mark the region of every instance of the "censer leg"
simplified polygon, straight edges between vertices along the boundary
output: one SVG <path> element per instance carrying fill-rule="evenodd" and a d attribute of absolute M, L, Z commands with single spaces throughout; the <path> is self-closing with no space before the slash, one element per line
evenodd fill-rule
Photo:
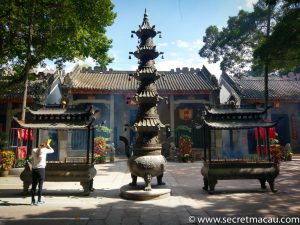
<path fill-rule="evenodd" d="M 144 190 L 147 191 L 151 191 L 152 190 L 151 186 L 152 176 L 151 174 L 146 174 L 144 178 L 145 182 L 145 186 Z"/>
<path fill-rule="evenodd" d="M 136 186 L 137 184 L 137 176 L 136 176 L 132 174 L 131 173 L 132 182 L 128 184 L 131 186 Z"/>
<path fill-rule="evenodd" d="M 157 176 L 157 184 L 160 185 L 165 185 L 165 182 L 162 181 L 163 176 L 163 172 L 161 175 Z"/>

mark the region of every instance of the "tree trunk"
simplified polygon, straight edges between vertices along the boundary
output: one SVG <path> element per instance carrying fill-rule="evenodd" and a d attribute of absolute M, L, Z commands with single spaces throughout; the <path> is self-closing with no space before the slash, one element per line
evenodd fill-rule
<path fill-rule="evenodd" d="M 22 107 L 22 113 L 21 120 L 25 121 L 25 116 L 27 101 L 28 84 L 29 72 L 31 68 L 31 49 L 33 30 L 33 22 L 34 10 L 34 6 L 35 0 L 33 0 L 31 6 L 31 12 L 29 17 L 28 30 L 27 41 L 26 60 L 25 68 L 24 73 L 24 89 Z"/>

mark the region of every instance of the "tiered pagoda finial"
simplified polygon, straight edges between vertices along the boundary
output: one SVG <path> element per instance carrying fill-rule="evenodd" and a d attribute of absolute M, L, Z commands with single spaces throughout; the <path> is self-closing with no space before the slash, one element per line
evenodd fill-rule
<path fill-rule="evenodd" d="M 155 30 L 155 26 L 150 25 L 146 8 L 145 11 L 142 25 L 140 25 L 138 31 L 132 31 L 132 34 L 136 34 L 139 39 L 139 45 L 135 52 L 129 52 L 139 59 L 139 66 L 135 73 L 130 75 L 132 77 L 139 81 L 140 83 L 138 90 L 133 99 L 139 106 L 137 116 L 134 123 L 129 126 L 137 132 L 137 138 L 133 148 L 133 154 L 128 161 L 128 165 L 131 172 L 133 181 L 132 181 L 131 185 L 135 186 L 137 183 L 137 177 L 142 177 L 145 181 L 145 191 L 150 191 L 152 177 L 157 177 L 158 183 L 159 185 L 164 184 L 162 178 L 166 162 L 165 158 L 161 154 L 161 144 L 159 140 L 158 134 L 161 128 L 165 127 L 163 123 L 160 120 L 157 111 L 157 105 L 163 97 L 159 97 L 155 83 L 161 76 L 156 69 L 154 59 L 163 53 L 156 51 L 156 46 L 153 45 L 153 38 L 160 33 Z"/>

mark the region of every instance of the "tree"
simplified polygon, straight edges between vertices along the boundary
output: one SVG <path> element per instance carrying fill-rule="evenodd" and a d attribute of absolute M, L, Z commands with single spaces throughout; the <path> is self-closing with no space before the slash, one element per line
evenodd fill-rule
<path fill-rule="evenodd" d="M 223 71 L 236 76 L 241 76 L 245 74 L 258 75 L 262 75 L 266 60 L 266 52 L 270 51 L 270 60 L 274 60 L 269 65 L 271 71 L 288 67 L 291 68 L 297 64 L 297 59 L 296 55 L 299 55 L 299 0 L 259 0 L 254 6 L 253 12 L 247 12 L 240 10 L 237 16 L 230 17 L 227 22 L 227 26 L 220 30 L 215 26 L 211 26 L 206 29 L 206 34 L 203 39 L 205 44 L 199 52 L 201 57 L 208 58 L 209 62 L 216 62 L 221 61 L 220 66 Z M 268 39 L 266 36 L 268 17 L 268 5 L 270 1 L 275 3 L 278 2 L 276 6 L 271 5 L 271 34 Z M 283 29 L 291 30 L 290 34 Z M 286 58 L 279 62 L 280 58 Z M 287 47 L 281 48 L 282 44 Z M 281 43 L 276 45 L 276 42 Z"/>
<path fill-rule="evenodd" d="M 227 26 L 220 30 L 215 26 L 211 26 L 206 29 L 206 34 L 203 39 L 205 44 L 199 52 L 200 56 L 203 57 L 208 58 L 209 62 L 215 63 L 221 60 L 220 66 L 222 70 L 230 74 L 239 75 L 250 69 L 253 58 L 253 49 L 264 35 L 266 23 L 265 19 L 267 14 L 266 7 L 261 0 L 254 7 L 254 12 L 247 12 L 243 10 L 240 10 L 237 16 L 229 17 L 227 22 Z"/>
<path fill-rule="evenodd" d="M 0 5 L 0 69 L 10 76 L 15 82 L 23 79 L 25 87 L 23 102 L 23 107 L 22 120 L 25 116 L 24 109 L 26 105 L 28 80 L 29 78 L 30 70 L 38 65 L 43 65 L 43 61 L 46 59 L 54 60 L 60 69 L 66 61 L 74 60 L 74 58 L 84 59 L 90 56 L 98 62 L 103 67 L 113 60 L 106 54 L 111 46 L 111 41 L 105 35 L 106 27 L 111 25 L 116 15 L 112 10 L 113 6 L 110 0 L 1 0 Z"/>
<path fill-rule="evenodd" d="M 254 52 L 255 59 L 262 62 L 268 61 L 272 70 L 283 70 L 286 72 L 294 70 L 298 66 L 300 65 L 300 0 L 292 0 L 288 1 L 285 1 L 282 7 L 282 12 L 279 17 L 278 21 L 271 34 L 269 38 L 264 38 L 257 47 Z"/>

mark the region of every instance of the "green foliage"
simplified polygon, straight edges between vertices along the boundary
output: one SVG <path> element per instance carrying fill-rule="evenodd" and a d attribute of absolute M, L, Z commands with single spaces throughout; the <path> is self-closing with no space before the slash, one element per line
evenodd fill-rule
<path fill-rule="evenodd" d="M 215 26 L 211 26 L 206 29 L 206 34 L 203 39 L 205 44 L 199 52 L 200 56 L 203 57 L 208 58 L 209 62 L 214 63 L 221 61 L 220 66 L 222 71 L 239 76 L 248 70 L 251 64 L 253 49 L 259 41 L 264 36 L 264 28 L 266 24 L 265 17 L 266 19 L 266 7 L 260 0 L 254 7 L 254 12 L 248 12 L 240 10 L 237 16 L 229 17 L 227 22 L 227 26 L 220 30 Z"/>
<path fill-rule="evenodd" d="M 111 129 L 106 126 L 102 126 L 104 125 L 97 127 L 97 131 L 99 132 L 99 136 L 94 139 L 95 153 L 94 155 L 96 160 L 107 156 L 108 154 L 109 149 L 112 147 L 112 144 L 109 144 L 110 140 L 111 140 L 110 137 Z"/>
<path fill-rule="evenodd" d="M 62 67 L 64 62 L 75 58 L 84 59 L 90 56 L 98 62 L 102 67 L 113 60 L 107 54 L 112 42 L 105 35 L 106 27 L 111 25 L 116 15 L 112 10 L 113 6 L 110 0 L 63 0 L 59 1 L 47 0 L 23 0 L 17 1 L 5 0 L 1 0 L 0 5 L 0 70 L 4 69 L 7 74 L 13 75 L 17 79 L 21 81 L 24 77 L 26 62 L 30 68 L 43 64 L 44 59 L 53 59 L 58 67 Z M 27 46 L 31 42 L 30 47 Z"/>
<path fill-rule="evenodd" d="M 97 129 L 97 131 L 104 133 L 109 134 L 111 133 L 111 129 L 106 126 L 99 126 Z"/>
<path fill-rule="evenodd" d="M 5 132 L 0 132 L 0 150 L 8 148 L 8 134 Z"/>
<path fill-rule="evenodd" d="M 16 159 L 14 163 L 14 168 L 23 168 L 26 164 L 26 159 Z"/>
<path fill-rule="evenodd" d="M 0 170 L 10 170 L 13 164 L 15 159 L 15 155 L 13 151 L 9 150 L 2 150 L 4 151 L 0 151 Z"/>
<path fill-rule="evenodd" d="M 215 63 L 220 61 L 221 70 L 235 76 L 241 76 L 247 74 L 261 76 L 267 56 L 269 56 L 270 64 L 270 70 L 287 69 L 292 70 L 299 62 L 299 36 L 300 30 L 299 13 L 299 0 L 295 0 L 291 1 L 287 0 L 259 0 L 254 6 L 253 12 L 248 12 L 240 10 L 237 16 L 229 17 L 227 22 L 227 26 L 220 30 L 215 26 L 211 26 L 206 29 L 206 34 L 203 39 L 205 44 L 199 51 L 200 56 L 206 58 L 211 62 Z M 268 5 L 265 3 L 278 3 L 275 7 L 272 5 L 270 6 L 271 14 L 271 35 L 266 41 L 266 31 L 268 16 Z"/>
<path fill-rule="evenodd" d="M 180 125 L 176 127 L 175 130 L 177 132 L 183 131 L 191 133 L 189 132 L 191 132 L 191 128 L 187 127 L 189 126 L 184 125 Z"/>
<path fill-rule="evenodd" d="M 278 70 L 293 71 L 295 67 L 299 66 L 300 58 L 300 2 L 295 0 L 296 1 L 286 1 L 282 7 L 282 11 L 277 23 L 272 32 L 269 38 L 264 38 L 260 44 L 257 47 L 254 54 L 257 60 L 264 62 L 268 61 L 268 62 L 272 70 Z"/>

